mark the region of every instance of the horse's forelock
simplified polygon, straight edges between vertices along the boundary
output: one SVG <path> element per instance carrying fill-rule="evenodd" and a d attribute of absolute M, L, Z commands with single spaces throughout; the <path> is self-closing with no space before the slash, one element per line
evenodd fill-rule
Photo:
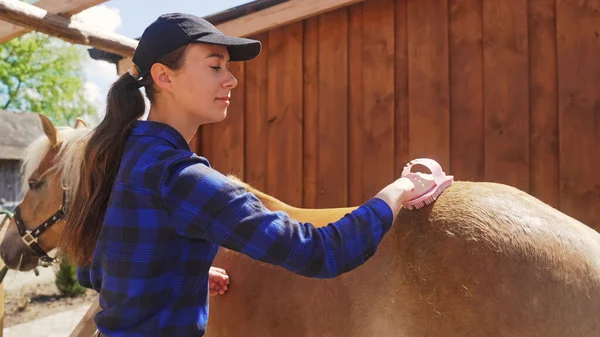
<path fill-rule="evenodd" d="M 83 146 L 79 146 L 81 142 L 91 130 L 87 128 L 74 129 L 70 127 L 57 127 L 58 135 L 60 146 L 57 157 L 58 159 L 50 169 L 57 169 L 63 176 L 63 188 L 70 188 L 72 184 L 78 182 L 79 178 L 79 165 L 81 158 L 79 154 L 83 150 Z M 23 196 L 28 192 L 28 181 L 31 176 L 38 168 L 51 149 L 49 140 L 47 136 L 42 135 L 29 145 L 24 152 L 22 158 L 20 171 L 21 171 L 22 183 L 21 192 Z"/>
<path fill-rule="evenodd" d="M 28 181 L 31 176 L 38 168 L 50 149 L 50 142 L 47 136 L 42 135 L 29 145 L 25 150 L 22 157 L 20 171 L 22 184 L 21 191 L 22 195 L 26 194 L 28 190 Z"/>

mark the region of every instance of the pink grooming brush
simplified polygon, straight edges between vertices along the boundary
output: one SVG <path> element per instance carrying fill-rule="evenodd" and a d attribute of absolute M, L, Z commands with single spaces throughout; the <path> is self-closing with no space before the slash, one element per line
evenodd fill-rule
<path fill-rule="evenodd" d="M 431 172 L 434 178 L 435 184 L 433 188 L 421 196 L 406 202 L 402 205 L 410 210 L 421 208 L 434 202 L 441 193 L 449 186 L 453 183 L 453 175 L 446 175 L 439 164 L 434 160 L 426 158 L 420 158 L 411 161 L 405 166 L 401 175 L 403 177 L 411 173 L 412 166 L 420 164 L 428 168 Z"/>

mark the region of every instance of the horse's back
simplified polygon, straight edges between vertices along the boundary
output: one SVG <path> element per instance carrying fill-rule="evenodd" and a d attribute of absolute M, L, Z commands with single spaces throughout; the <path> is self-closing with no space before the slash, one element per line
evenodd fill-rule
<path fill-rule="evenodd" d="M 411 318 L 404 321 L 404 327 L 410 336 L 464 336 L 471 335 L 502 336 L 594 336 L 600 331 L 600 234 L 585 225 L 514 188 L 502 184 L 456 182 L 441 195 L 433 206 L 416 211 L 401 210 L 396 227 L 397 252 L 407 298 L 401 311 Z"/>

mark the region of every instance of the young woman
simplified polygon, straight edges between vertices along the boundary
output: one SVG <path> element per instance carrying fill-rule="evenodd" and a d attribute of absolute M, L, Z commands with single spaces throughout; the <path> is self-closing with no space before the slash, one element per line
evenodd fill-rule
<path fill-rule="evenodd" d="M 70 239 L 62 243 L 63 250 L 80 265 L 78 276 L 81 283 L 99 291 L 102 310 L 95 318 L 98 329 L 105 336 L 202 336 L 208 319 L 207 300 L 210 267 L 220 245 L 308 277 L 327 278 L 336 276 L 360 266 L 375 251 L 385 233 L 389 230 L 402 203 L 420 196 L 435 186 L 431 175 L 412 173 L 393 182 L 349 215 L 322 228 L 296 221 L 283 212 L 273 212 L 265 208 L 258 199 L 209 166 L 209 162 L 191 151 L 188 144 L 200 125 L 222 121 L 226 116 L 230 93 L 238 83 L 228 69 L 228 62 L 250 60 L 259 54 L 261 47 L 259 41 L 225 36 L 205 20 L 187 14 L 169 14 L 161 16 L 144 31 L 133 59 L 134 68 L 115 82 L 108 95 L 106 116 L 91 136 L 86 148 L 80 187 L 70 210 L 69 227 L 65 236 Z M 143 85 L 151 105 L 147 121 L 137 120 L 146 112 L 140 89 Z"/>

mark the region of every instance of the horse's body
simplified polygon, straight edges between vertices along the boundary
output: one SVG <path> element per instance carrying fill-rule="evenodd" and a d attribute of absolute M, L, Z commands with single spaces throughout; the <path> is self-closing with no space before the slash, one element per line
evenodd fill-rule
<path fill-rule="evenodd" d="M 488 336 L 492 337 L 509 336 L 600 336 L 600 234 L 594 230 L 518 190 L 501 184 L 454 182 L 433 205 L 417 211 L 402 210 L 374 256 L 364 265 L 335 279 L 321 280 L 302 277 L 278 267 L 252 260 L 241 254 L 225 249 L 219 251 L 214 265 L 226 269 L 232 280 L 227 294 L 210 298 L 210 317 L 207 337 L 273 336 L 338 336 L 343 337 L 386 336 Z M 295 208 L 247 186 L 272 210 L 282 210 L 301 221 L 323 226 L 342 217 L 354 208 L 312 210 Z M 60 189 L 52 188 L 53 205 L 47 207 L 49 214 L 24 215 L 25 220 L 46 217 L 60 204 Z M 28 200 L 49 200 L 33 195 Z M 3 250 L 11 245 L 5 241 L 2 245 Z M 44 249 L 54 248 L 41 242 Z M 53 184 L 61 184 L 57 175 Z M 48 242 L 56 242 L 56 238 L 48 237 Z"/>
<path fill-rule="evenodd" d="M 600 336 L 600 235 L 595 231 L 519 190 L 501 184 L 456 182 L 442 194 L 432 206 L 418 211 L 402 210 L 394 226 L 386 236 L 376 254 L 364 265 L 335 279 L 317 280 L 295 275 L 280 268 L 252 260 L 236 252 L 221 249 L 214 264 L 227 270 L 233 281 L 226 295 L 211 299 L 208 337 L 239 336 L 453 336 Z M 293 208 L 257 191 L 253 191 L 269 208 L 285 210 L 295 217 L 321 226 L 338 219 L 352 209 L 309 210 Z"/>

